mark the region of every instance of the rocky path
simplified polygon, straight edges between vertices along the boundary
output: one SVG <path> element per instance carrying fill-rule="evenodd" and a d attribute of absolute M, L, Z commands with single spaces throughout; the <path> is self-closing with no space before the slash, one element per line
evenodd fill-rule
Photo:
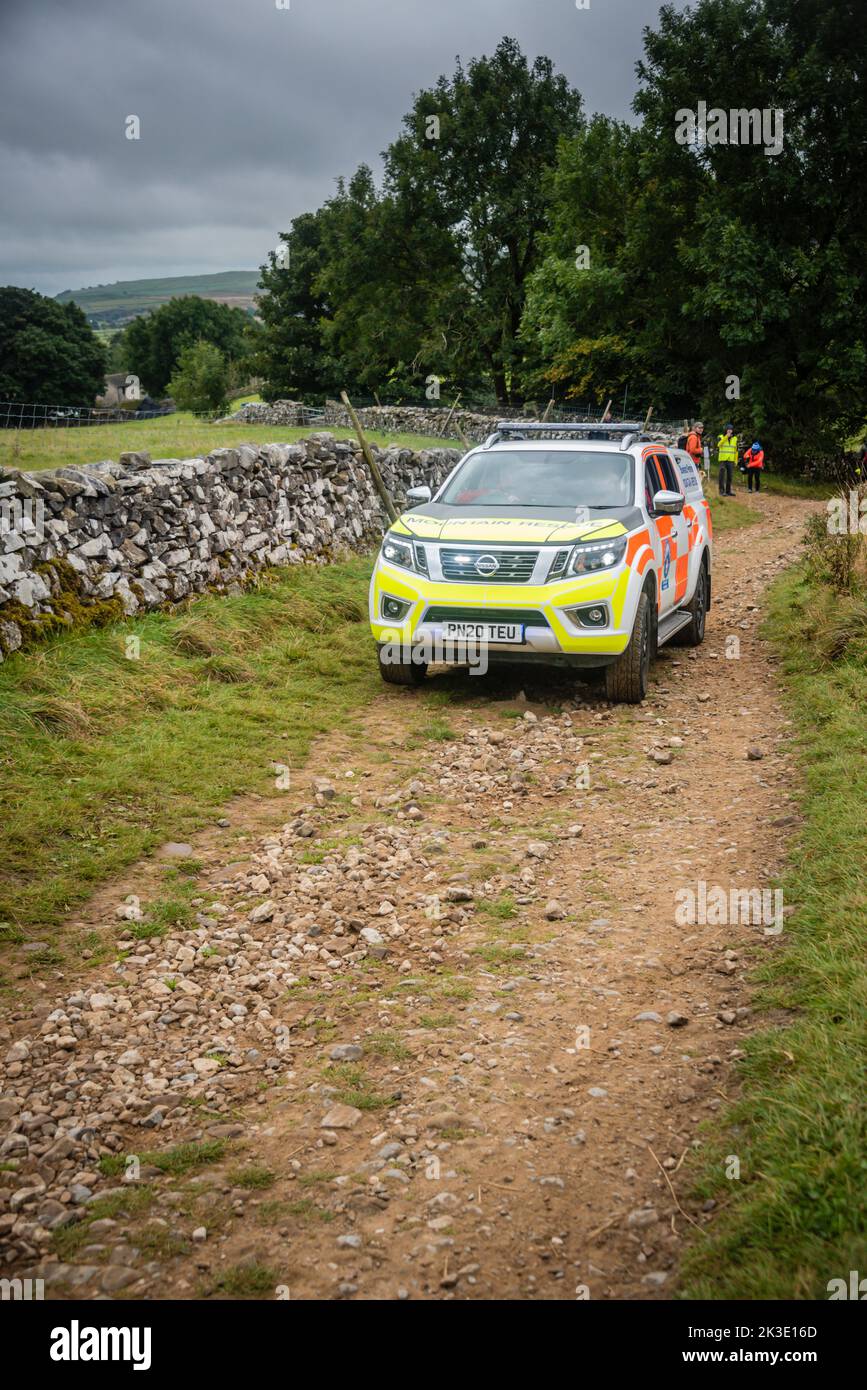
<path fill-rule="evenodd" d="M 796 554 L 805 505 L 763 495 L 762 522 L 718 539 L 713 610 L 704 647 L 663 651 L 645 706 L 609 708 L 586 687 L 540 685 L 538 677 L 432 678 L 443 704 L 387 689 L 364 715 L 364 741 L 336 732 L 283 793 L 279 825 L 252 827 L 242 859 L 230 864 L 213 835 L 192 848 L 204 862 L 189 922 L 147 937 L 134 903 L 121 927 L 121 959 L 49 987 L 0 1021 L 0 1239 L 4 1274 L 45 1279 L 47 1296 L 335 1298 L 670 1298 L 682 1249 L 715 1214 L 690 1201 L 685 1160 L 736 1087 L 732 1064 L 752 1027 L 747 969 L 778 940 L 759 925 L 678 923 L 678 890 L 768 888 L 782 863 L 796 790 L 771 658 L 757 636 L 762 588 Z M 149 863 L 95 898 L 85 919 L 98 932 L 116 934 L 118 903 L 136 893 L 146 918 L 159 867 Z"/>

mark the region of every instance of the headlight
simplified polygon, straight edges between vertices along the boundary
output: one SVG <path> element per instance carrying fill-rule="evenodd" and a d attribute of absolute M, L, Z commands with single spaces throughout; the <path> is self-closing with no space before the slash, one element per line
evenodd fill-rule
<path fill-rule="evenodd" d="M 578 544 L 573 551 L 569 567 L 569 573 L 582 574 L 609 568 L 621 562 L 625 554 L 627 539 L 626 535 L 612 540 Z"/>
<path fill-rule="evenodd" d="M 412 570 L 414 566 L 412 545 L 408 542 L 398 538 L 389 532 L 384 538 L 381 550 L 381 554 L 384 559 L 393 564 Z"/>

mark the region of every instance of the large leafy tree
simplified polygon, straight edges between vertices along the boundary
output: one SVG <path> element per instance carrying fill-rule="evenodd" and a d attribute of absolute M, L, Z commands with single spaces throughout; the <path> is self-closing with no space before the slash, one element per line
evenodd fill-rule
<path fill-rule="evenodd" d="M 386 191 L 421 216 L 430 235 L 433 267 L 441 264 L 439 237 L 448 236 L 456 272 L 437 293 L 443 359 L 448 367 L 453 362 L 461 375 L 483 368 L 501 403 L 522 399 L 525 352 L 519 336 L 528 278 L 537 264 L 546 215 L 542 191 L 545 170 L 555 162 L 559 138 L 582 126 L 582 100 L 562 75 L 555 74 L 551 60 L 540 56 L 531 66 L 514 39 L 503 38 L 492 57 L 472 60 L 465 68 L 459 59 L 452 79 L 441 76 L 433 88 L 421 92 L 403 123 L 404 131 L 386 152 Z"/>
<path fill-rule="evenodd" d="M 599 117 L 585 123 L 579 97 L 543 58 L 530 65 L 511 39 L 419 95 L 386 156 L 382 189 L 364 167 L 315 214 L 292 225 L 290 269 L 267 268 L 263 309 L 270 386 L 390 388 L 417 396 L 429 373 L 466 392 L 485 382 L 503 404 L 551 391 L 582 401 L 612 397 L 671 416 L 703 414 L 715 426 L 731 415 L 741 431 L 761 434 L 773 460 L 795 464 L 832 456 L 844 438 L 863 424 L 862 384 L 867 366 L 867 296 L 864 291 L 865 219 L 857 196 L 867 136 L 863 75 L 867 67 L 867 29 L 859 23 L 858 0 L 702 0 L 684 13 L 665 5 L 638 67 L 637 127 Z M 761 144 L 686 145 L 678 142 L 679 114 L 702 103 L 724 110 L 782 111 L 785 137 L 781 151 L 769 155 Z"/>
<path fill-rule="evenodd" d="M 263 271 L 261 311 L 266 330 L 262 357 L 269 394 L 344 384 L 418 396 L 430 376 L 440 378 L 444 389 L 493 390 L 500 402 L 522 398 L 525 349 L 519 337 L 527 280 L 539 259 L 539 239 L 545 223 L 542 183 L 545 169 L 554 163 L 559 137 L 581 128 L 581 99 L 545 57 L 530 65 L 513 39 L 503 39 L 492 57 L 474 60 L 418 96 L 398 138 L 385 153 L 385 179 L 379 190 L 365 165 L 312 217 L 296 220 L 287 236 L 288 264 L 281 267 L 274 258 Z"/>
<path fill-rule="evenodd" d="M 529 279 L 522 333 L 533 390 L 585 403 L 631 392 L 634 396 L 647 394 L 649 365 L 645 362 L 641 338 L 648 307 L 632 272 L 629 233 L 641 193 L 639 133 L 627 124 L 596 115 L 577 135 L 561 142 L 557 164 L 545 179 L 545 195 L 549 210 L 549 228 L 540 241 L 545 257 Z"/>
<path fill-rule="evenodd" d="M 322 246 L 324 225 L 329 215 L 328 205 L 313 213 L 306 213 L 294 219 L 289 232 L 283 234 L 279 255 L 271 253 L 268 264 L 261 267 L 259 308 L 262 322 L 262 331 L 254 368 L 264 379 L 263 393 L 269 399 L 301 398 L 311 400 L 343 381 L 343 367 L 329 357 L 324 344 L 323 327 L 330 313 L 328 302 L 318 284 L 323 262 Z"/>
<path fill-rule="evenodd" d="M 635 107 L 642 124 L 635 130 L 596 117 L 582 133 L 562 143 L 556 169 L 546 182 L 551 227 L 544 240 L 545 260 L 532 278 L 522 333 L 542 384 L 583 400 L 628 392 L 664 415 L 702 414 L 715 425 L 730 416 L 742 431 L 761 435 L 775 461 L 796 465 L 834 457 L 845 437 L 863 423 L 867 297 L 864 293 L 865 224 L 854 189 L 867 143 L 867 108 L 863 92 L 867 39 L 853 0 L 702 0 L 684 13 L 664 6 L 656 31 L 647 30 Z M 674 137 L 684 110 L 696 111 L 701 100 L 710 108 L 783 112 L 782 150 L 768 156 L 762 144 L 682 144 Z M 581 266 L 572 259 L 576 243 L 585 243 L 589 253 Z"/>
<path fill-rule="evenodd" d="M 642 87 L 635 104 L 648 137 L 646 169 L 649 180 L 676 208 L 694 191 L 691 224 L 679 241 L 677 259 L 684 322 L 701 365 L 695 389 L 703 395 L 703 412 L 719 419 L 730 412 L 741 427 L 761 434 L 775 456 L 799 463 L 830 456 L 864 417 L 862 393 L 867 365 L 867 299 L 863 290 L 867 232 L 862 209 L 851 193 L 861 182 L 867 131 L 864 73 L 867 69 L 867 33 L 857 0 L 704 0 L 683 14 L 666 5 L 656 31 L 645 35 L 645 60 L 638 66 Z M 768 157 L 761 146 L 730 144 L 684 147 L 672 139 L 678 109 L 695 108 L 701 98 L 711 107 L 777 109 L 783 113 L 784 142 L 781 153 Z M 730 404 L 725 395 L 726 377 L 740 376 L 741 399 Z"/>
<path fill-rule="evenodd" d="M 280 251 L 262 268 L 260 310 L 264 326 L 256 369 L 266 378 L 265 393 L 270 399 L 287 396 L 319 397 L 342 386 L 368 395 L 375 391 L 389 399 L 416 395 L 426 374 L 448 375 L 455 362 L 450 356 L 447 363 L 439 320 L 448 323 L 448 309 L 440 310 L 460 277 L 460 258 L 450 237 L 431 228 L 410 199 L 399 199 L 376 190 L 370 168 L 362 165 L 348 183 L 339 179 L 336 194 L 315 213 L 296 217 Z"/>
<path fill-rule="evenodd" d="M 688 238 L 705 177 L 699 168 L 687 165 L 676 197 L 665 180 L 647 175 L 653 152 L 649 131 L 596 115 L 578 135 L 561 143 L 557 166 L 545 181 L 551 229 L 543 238 L 544 260 L 530 282 L 522 333 L 535 366 L 538 389 L 583 402 L 625 401 L 629 414 L 653 404 L 657 414 L 680 415 L 694 410 L 701 373 L 695 339 L 682 318 L 689 288 L 678 260 L 678 249 Z"/>
<path fill-rule="evenodd" d="M 156 395 L 164 393 L 184 349 L 202 341 L 217 347 L 229 362 L 242 362 L 249 350 L 249 318 L 242 310 L 195 296 L 184 296 L 173 299 L 150 314 L 135 319 L 125 331 L 121 350 L 125 368 L 138 376 L 149 393 Z"/>
<path fill-rule="evenodd" d="M 457 344 L 448 342 L 449 302 L 460 282 L 460 257 L 452 238 L 419 208 L 410 191 L 403 197 L 376 190 L 370 170 L 363 165 L 346 187 L 340 182 L 337 196 L 328 203 L 323 240 L 323 268 L 317 281 L 331 308 L 323 323 L 324 342 L 343 363 L 347 379 L 368 391 L 379 387 L 392 398 L 404 393 L 417 394 L 421 382 L 433 374 L 445 379 L 455 374 Z"/>
<path fill-rule="evenodd" d="M 105 351 L 79 307 L 73 302 L 62 305 L 31 290 L 11 286 L 0 289 L 0 401 L 68 406 L 89 405 L 104 388 Z"/>

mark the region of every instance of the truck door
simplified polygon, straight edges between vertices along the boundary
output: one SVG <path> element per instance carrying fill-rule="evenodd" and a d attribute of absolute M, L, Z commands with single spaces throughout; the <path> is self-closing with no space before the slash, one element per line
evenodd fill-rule
<path fill-rule="evenodd" d="M 681 483 L 668 455 L 660 451 L 649 456 L 645 462 L 646 475 L 645 492 L 649 494 L 648 509 L 658 540 L 660 559 L 658 574 L 660 616 L 682 602 L 686 593 L 688 573 L 689 539 L 689 525 L 683 515 L 655 515 L 652 506 L 652 497 L 657 491 L 664 490 L 683 494 Z"/>

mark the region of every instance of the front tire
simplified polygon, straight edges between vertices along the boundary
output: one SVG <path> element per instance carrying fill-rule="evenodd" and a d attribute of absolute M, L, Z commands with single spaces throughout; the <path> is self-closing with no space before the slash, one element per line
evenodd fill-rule
<path fill-rule="evenodd" d="M 404 686 L 418 686 L 424 682 L 427 669 L 427 662 L 399 661 L 384 659 L 384 647 L 379 647 L 377 652 L 380 675 L 386 683 Z"/>
<path fill-rule="evenodd" d="M 706 623 L 708 579 L 706 563 L 702 561 L 693 597 L 682 611 L 690 614 L 691 622 L 672 637 L 672 645 L 696 647 L 704 641 Z"/>
<path fill-rule="evenodd" d="M 649 595 L 645 591 L 640 595 L 630 642 L 623 654 L 616 661 L 605 668 L 606 694 L 608 699 L 614 702 L 636 704 L 641 703 L 645 697 L 648 685 L 652 639 L 652 619 Z"/>

